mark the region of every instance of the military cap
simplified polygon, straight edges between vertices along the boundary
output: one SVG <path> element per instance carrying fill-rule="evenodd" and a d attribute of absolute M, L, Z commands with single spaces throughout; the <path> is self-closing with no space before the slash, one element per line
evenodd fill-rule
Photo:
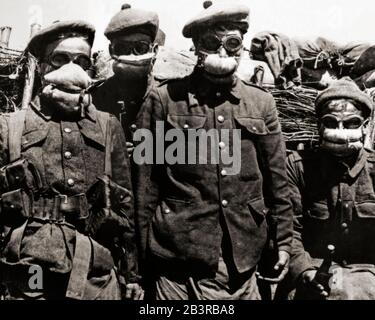
<path fill-rule="evenodd" d="M 315 104 L 317 114 L 320 115 L 322 111 L 322 107 L 326 106 L 327 102 L 336 99 L 349 99 L 353 100 L 359 104 L 368 115 L 371 113 L 373 106 L 372 100 L 367 94 L 360 90 L 356 83 L 348 78 L 345 78 L 332 82 L 330 86 L 318 95 Z"/>
<path fill-rule="evenodd" d="M 204 4 L 204 10 L 195 17 L 186 23 L 183 29 L 183 33 L 184 37 L 188 38 L 192 38 L 196 31 L 216 24 L 220 22 L 231 23 L 235 23 L 239 25 L 240 29 L 243 33 L 247 32 L 249 25 L 249 15 L 250 11 L 248 7 L 244 5 L 240 4 L 234 4 L 228 1 L 226 2 L 216 2 L 206 1 Z"/>
<path fill-rule="evenodd" d="M 134 31 L 139 31 L 148 34 L 152 37 L 152 41 L 154 41 L 156 37 L 159 27 L 159 19 L 157 13 L 149 11 L 138 9 L 131 8 L 131 6 L 127 4 L 124 4 L 121 9 L 122 10 L 112 18 L 105 31 L 105 36 L 110 40 L 119 35 L 128 33 Z"/>
<path fill-rule="evenodd" d="M 78 20 L 74 20 L 70 21 L 56 21 L 50 26 L 41 30 L 33 36 L 28 45 L 27 48 L 36 58 L 41 58 L 47 45 L 59 39 L 67 38 L 77 36 L 82 36 L 87 37 L 88 43 L 92 46 L 94 41 L 95 33 L 95 27 L 87 22 Z"/>

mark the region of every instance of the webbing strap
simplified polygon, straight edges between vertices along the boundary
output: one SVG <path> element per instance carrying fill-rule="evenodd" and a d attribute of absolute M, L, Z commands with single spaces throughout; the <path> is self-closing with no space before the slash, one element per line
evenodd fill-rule
<path fill-rule="evenodd" d="M 92 248 L 91 247 L 91 243 L 88 237 L 82 235 L 78 232 L 76 232 L 76 243 L 72 269 L 71 272 L 67 290 L 66 293 L 66 297 L 71 299 L 80 300 L 84 299 L 90 265 Z"/>
<path fill-rule="evenodd" d="M 21 158 L 21 142 L 22 134 L 24 129 L 26 114 L 26 110 L 21 110 L 10 114 L 9 123 L 9 139 L 8 143 L 10 162 L 13 162 Z"/>
<path fill-rule="evenodd" d="M 110 121 L 110 115 L 107 113 L 99 113 L 98 116 L 99 123 L 100 125 L 105 138 L 105 151 L 104 172 L 107 176 L 111 177 L 112 173 L 111 152 L 112 152 L 111 130 Z"/>

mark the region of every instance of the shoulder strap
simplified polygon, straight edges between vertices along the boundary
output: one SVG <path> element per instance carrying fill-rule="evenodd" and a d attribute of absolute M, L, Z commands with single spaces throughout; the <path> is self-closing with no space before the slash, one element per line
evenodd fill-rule
<path fill-rule="evenodd" d="M 112 150 L 111 128 L 110 121 L 110 113 L 98 112 L 98 116 L 97 118 L 101 127 L 103 134 L 105 138 L 105 152 L 104 169 L 104 173 L 111 178 L 112 174 L 111 152 Z"/>
<path fill-rule="evenodd" d="M 21 144 L 22 134 L 24 129 L 26 116 L 26 110 L 21 110 L 10 114 L 9 123 L 9 139 L 8 143 L 10 162 L 13 162 L 21 158 Z"/>

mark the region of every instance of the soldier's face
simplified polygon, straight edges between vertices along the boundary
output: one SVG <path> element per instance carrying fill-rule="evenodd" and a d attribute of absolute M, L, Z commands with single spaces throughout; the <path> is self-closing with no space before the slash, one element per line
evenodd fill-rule
<path fill-rule="evenodd" d="M 52 43 L 47 46 L 45 51 L 44 58 L 40 64 L 41 74 L 43 76 L 48 73 L 59 68 L 64 65 L 72 62 L 77 64 L 82 67 L 82 69 L 86 71 L 91 65 L 91 47 L 88 42 L 84 39 L 80 37 L 74 37 L 70 38 L 59 40 Z"/>
<path fill-rule="evenodd" d="M 340 157 L 346 157 L 358 152 L 359 150 L 363 148 L 364 132 L 364 123 L 365 121 L 363 111 L 356 107 L 355 103 L 344 99 L 340 99 L 336 100 L 332 100 L 325 108 L 319 120 L 321 147 L 334 155 Z"/>
<path fill-rule="evenodd" d="M 135 33 L 121 36 L 114 38 L 110 45 L 110 53 L 114 61 L 113 64 L 113 70 L 116 76 L 122 81 L 143 81 L 147 79 L 153 68 L 157 52 L 157 45 L 154 45 L 151 36 L 143 33 Z"/>
<path fill-rule="evenodd" d="M 239 30 L 229 30 L 225 28 L 216 27 L 202 32 L 197 41 L 195 41 L 196 51 L 198 58 L 198 66 L 204 69 L 206 77 L 211 81 L 215 83 L 224 83 L 232 81 L 234 74 L 237 70 L 243 50 L 242 35 Z"/>

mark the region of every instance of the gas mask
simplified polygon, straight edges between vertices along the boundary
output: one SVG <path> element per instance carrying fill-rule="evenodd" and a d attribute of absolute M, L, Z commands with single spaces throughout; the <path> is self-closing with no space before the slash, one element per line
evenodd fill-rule
<path fill-rule="evenodd" d="M 87 89 L 91 84 L 92 80 L 84 70 L 78 65 L 72 62 L 70 62 L 55 70 L 44 75 L 43 80 L 43 86 L 41 96 L 42 100 L 50 105 L 51 105 L 61 113 L 65 115 L 79 115 L 83 118 L 85 109 L 90 104 L 88 96 L 85 94 Z"/>
<path fill-rule="evenodd" d="M 112 69 L 116 76 L 125 81 L 137 81 L 147 79 L 153 68 L 156 57 L 157 45 L 153 45 L 145 41 L 134 41 L 127 43 L 122 41 L 111 46 L 111 54 L 113 61 Z"/>
<path fill-rule="evenodd" d="M 225 36 L 221 38 L 214 34 L 210 33 L 200 39 L 198 46 L 198 67 L 202 68 L 205 72 L 206 77 L 213 82 L 218 83 L 225 83 L 233 81 L 233 76 L 237 70 L 240 62 L 241 50 L 243 46 L 242 38 L 236 34 Z"/>
<path fill-rule="evenodd" d="M 320 120 L 320 148 L 328 152 L 337 157 L 348 157 L 357 154 L 364 146 L 364 139 L 366 132 L 366 126 L 367 122 L 361 116 L 354 114 L 346 116 L 343 118 L 339 118 L 332 114 L 325 114 Z"/>

